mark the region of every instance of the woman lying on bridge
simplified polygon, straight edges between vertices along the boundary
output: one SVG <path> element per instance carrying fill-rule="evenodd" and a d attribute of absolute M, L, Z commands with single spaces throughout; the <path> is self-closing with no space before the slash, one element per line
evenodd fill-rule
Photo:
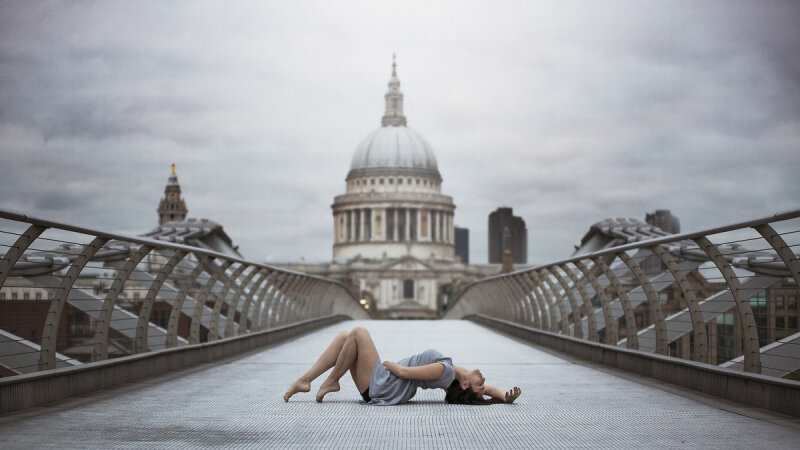
<path fill-rule="evenodd" d="M 478 369 L 469 370 L 452 364 L 452 359 L 432 349 L 402 360 L 398 363 L 387 361 L 381 362 L 376 348 L 368 331 L 362 327 L 355 327 L 352 331 L 339 333 L 310 369 L 292 384 L 283 397 L 286 402 L 297 392 L 310 392 L 311 382 L 333 366 L 332 371 L 316 393 L 316 401 L 321 402 L 326 394 L 340 390 L 339 379 L 349 370 L 355 383 L 365 402 L 372 405 L 392 405 L 408 402 L 420 387 L 424 389 L 439 388 L 446 390 L 445 399 L 446 403 L 468 404 L 512 403 L 522 392 L 517 386 L 506 392 L 497 387 L 484 384 L 485 380 Z"/>

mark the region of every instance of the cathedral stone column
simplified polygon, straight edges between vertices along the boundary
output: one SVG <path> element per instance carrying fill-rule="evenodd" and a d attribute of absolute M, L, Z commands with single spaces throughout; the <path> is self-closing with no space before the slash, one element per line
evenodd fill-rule
<path fill-rule="evenodd" d="M 440 217 L 440 240 L 443 244 L 447 241 L 446 234 L 446 215 L 444 211 L 439 211 Z"/>
<path fill-rule="evenodd" d="M 450 243 L 454 243 L 454 216 L 451 212 L 449 215 L 449 226 L 448 230 L 449 236 L 449 241 Z"/>
<path fill-rule="evenodd" d="M 365 216 L 364 211 L 366 211 L 362 209 L 360 210 L 359 211 L 359 236 L 358 240 L 360 241 L 364 241 L 365 239 Z"/>
<path fill-rule="evenodd" d="M 386 208 L 382 209 L 381 232 L 381 236 L 384 241 L 388 240 L 387 229 L 388 231 L 387 218 L 388 211 Z"/>
<path fill-rule="evenodd" d="M 398 231 L 398 208 L 392 208 L 393 212 L 394 223 L 393 230 L 393 238 L 394 242 L 399 240 Z"/>
<path fill-rule="evenodd" d="M 446 241 L 452 244 L 455 240 L 453 235 L 453 214 L 451 213 L 447 215 L 448 222 L 447 227 L 447 233 L 450 237 L 451 238 Z"/>
<path fill-rule="evenodd" d="M 438 211 L 439 217 L 439 241 L 443 243 L 446 242 L 446 238 L 445 231 L 446 227 L 445 222 L 446 218 L 444 212 L 442 211 Z"/>
<path fill-rule="evenodd" d="M 423 210 L 418 208 L 416 211 L 416 221 L 417 225 L 416 234 L 417 234 L 416 239 L 417 241 L 421 241 L 423 236 L 428 235 L 423 230 L 422 216 L 424 215 Z"/>
<path fill-rule="evenodd" d="M 364 216 L 363 222 L 364 224 L 364 238 L 363 240 L 368 242 L 371 241 L 373 233 L 374 233 L 373 229 L 372 220 L 372 208 L 366 208 L 361 211 Z"/>
<path fill-rule="evenodd" d="M 337 243 L 340 241 L 339 236 L 339 214 L 337 213 L 335 214 L 334 215 L 334 239 Z"/>
<path fill-rule="evenodd" d="M 426 235 L 427 239 L 432 241 L 432 224 L 431 211 L 426 209 L 425 214 L 425 225 Z"/>
<path fill-rule="evenodd" d="M 405 241 L 408 241 L 407 242 L 411 240 L 410 229 L 411 228 L 410 223 L 410 210 L 409 208 L 405 208 L 405 224 L 404 231 Z"/>
<path fill-rule="evenodd" d="M 353 217 L 354 241 L 358 242 L 360 239 L 360 231 L 359 224 L 360 216 L 360 212 L 358 209 L 354 209 L 353 212 Z"/>
<path fill-rule="evenodd" d="M 453 222 L 452 218 L 453 218 L 452 214 L 448 213 L 447 214 L 447 241 L 448 243 L 452 243 L 452 226 L 453 228 L 452 222 Z"/>
<path fill-rule="evenodd" d="M 432 212 L 431 210 L 432 221 L 431 219 L 432 225 L 432 234 L 431 232 L 432 240 L 433 242 L 437 242 L 438 238 L 437 230 L 438 228 L 438 212 L 434 210 Z"/>
<path fill-rule="evenodd" d="M 452 218 L 452 217 L 450 213 L 445 213 L 445 241 L 448 243 L 452 242 L 451 241 Z"/>
<path fill-rule="evenodd" d="M 385 220 L 385 209 L 372 209 L 372 215 L 371 219 L 373 222 L 373 232 L 370 240 L 384 240 L 386 235 Z"/>
<path fill-rule="evenodd" d="M 348 240 L 352 242 L 353 241 L 355 240 L 354 211 L 352 210 L 348 210 Z"/>
<path fill-rule="evenodd" d="M 441 242 L 445 242 L 444 229 L 444 215 L 442 211 L 437 211 L 437 225 L 438 241 Z"/>

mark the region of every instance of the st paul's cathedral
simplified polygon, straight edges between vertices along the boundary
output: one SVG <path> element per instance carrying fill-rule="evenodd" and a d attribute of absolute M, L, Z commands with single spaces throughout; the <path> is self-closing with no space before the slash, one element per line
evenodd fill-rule
<path fill-rule="evenodd" d="M 385 110 L 379 127 L 368 134 L 357 147 L 347 176 L 345 193 L 335 197 L 333 204 L 333 261 L 329 264 L 281 265 L 339 280 L 351 287 L 380 318 L 435 318 L 457 290 L 466 283 L 497 273 L 499 266 L 467 265 L 454 255 L 454 205 L 453 198 L 442 193 L 442 180 L 433 150 L 421 134 L 408 127 L 403 108 L 404 100 L 394 61 L 385 99 Z"/>

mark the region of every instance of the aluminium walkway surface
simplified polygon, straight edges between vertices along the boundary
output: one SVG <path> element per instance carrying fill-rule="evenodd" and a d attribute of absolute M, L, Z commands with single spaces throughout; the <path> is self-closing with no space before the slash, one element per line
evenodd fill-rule
<path fill-rule="evenodd" d="M 800 438 L 800 423 L 796 420 L 711 399 L 591 365 L 580 364 L 465 321 L 345 322 L 241 357 L 79 399 L 75 399 L 0 419 L 0 448 L 188 448 L 209 447 L 232 448 L 744 448 L 795 448 Z M 383 359 L 397 360 L 432 346 L 453 357 L 455 363 L 469 368 L 479 367 L 489 383 L 503 387 L 520 386 L 524 394 L 512 405 L 469 406 L 444 404 L 442 390 L 420 390 L 410 404 L 386 407 L 364 405 L 348 375 L 342 379 L 342 391 L 329 394 L 321 405 L 313 401 L 320 379 L 312 385 L 312 392 L 298 394 L 287 404 L 280 398 L 288 384 L 307 368 L 338 331 L 358 324 L 370 329 Z"/>

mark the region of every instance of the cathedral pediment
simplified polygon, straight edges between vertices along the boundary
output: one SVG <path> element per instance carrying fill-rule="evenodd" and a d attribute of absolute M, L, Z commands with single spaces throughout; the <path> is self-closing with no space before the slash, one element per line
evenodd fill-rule
<path fill-rule="evenodd" d="M 412 256 L 406 256 L 399 259 L 387 261 L 382 268 L 384 270 L 397 270 L 420 271 L 432 271 L 437 269 Z"/>

